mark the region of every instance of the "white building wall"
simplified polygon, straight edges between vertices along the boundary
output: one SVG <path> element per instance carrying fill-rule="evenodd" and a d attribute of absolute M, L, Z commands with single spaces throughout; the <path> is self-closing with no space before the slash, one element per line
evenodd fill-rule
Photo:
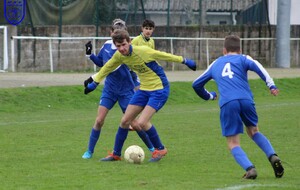
<path fill-rule="evenodd" d="M 300 13 L 299 9 L 300 5 L 300 0 L 291 0 L 291 12 L 290 21 L 291 25 L 300 25 Z M 276 25 L 277 23 L 277 0 L 269 0 L 269 14 L 270 24 L 272 25 Z"/>

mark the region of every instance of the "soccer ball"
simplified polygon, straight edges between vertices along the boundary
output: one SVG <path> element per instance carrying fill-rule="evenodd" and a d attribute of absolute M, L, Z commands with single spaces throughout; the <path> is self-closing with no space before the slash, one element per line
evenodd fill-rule
<path fill-rule="evenodd" d="M 124 157 L 127 162 L 130 163 L 137 164 L 141 164 L 143 161 L 145 157 L 145 154 L 143 149 L 139 146 L 135 145 L 132 145 L 128 147 L 125 151 Z"/>

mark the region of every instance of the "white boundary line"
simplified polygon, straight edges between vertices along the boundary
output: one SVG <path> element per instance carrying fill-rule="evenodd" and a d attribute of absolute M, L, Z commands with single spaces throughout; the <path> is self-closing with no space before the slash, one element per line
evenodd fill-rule
<path fill-rule="evenodd" d="M 222 188 L 218 188 L 214 190 L 237 190 L 248 189 L 252 189 L 254 187 L 269 187 L 267 188 L 273 187 L 285 189 L 286 188 L 293 188 L 297 189 L 300 187 L 287 185 L 271 184 L 244 184 L 246 185 L 241 185 L 231 186 Z"/>

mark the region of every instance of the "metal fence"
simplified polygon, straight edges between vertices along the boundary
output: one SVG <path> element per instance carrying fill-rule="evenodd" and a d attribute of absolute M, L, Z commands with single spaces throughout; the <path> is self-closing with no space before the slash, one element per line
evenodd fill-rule
<path fill-rule="evenodd" d="M 20 71 L 31 72 L 43 72 L 48 71 L 52 72 L 57 71 L 74 71 L 97 70 L 97 68 L 86 59 L 84 45 L 87 41 L 91 40 L 93 44 L 95 54 L 97 54 L 100 48 L 105 41 L 112 38 L 108 37 L 48 37 L 26 36 L 12 36 L 10 44 L 10 63 L 9 67 L 12 72 Z M 224 38 L 189 38 L 167 37 L 155 37 L 156 49 L 162 51 L 169 52 L 173 54 L 180 55 L 196 60 L 199 69 L 205 69 L 213 60 L 222 55 L 222 53 Z M 276 67 L 275 57 L 276 57 L 276 38 L 241 38 L 241 42 L 242 52 L 251 56 L 259 61 L 266 67 Z M 290 38 L 291 48 L 291 58 L 290 62 L 291 67 L 300 67 L 299 59 L 300 49 L 300 38 Z M 163 62 L 163 61 L 159 63 L 167 70 L 187 70 L 182 64 Z"/>

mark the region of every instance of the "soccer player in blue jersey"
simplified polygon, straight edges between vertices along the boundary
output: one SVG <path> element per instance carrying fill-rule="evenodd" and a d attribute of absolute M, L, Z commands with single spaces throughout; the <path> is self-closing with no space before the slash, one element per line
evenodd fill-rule
<path fill-rule="evenodd" d="M 123 113 L 124 113 L 128 105 L 129 101 L 133 95 L 135 86 L 139 85 L 136 74 L 134 72 L 130 72 L 129 68 L 125 65 L 121 65 L 107 76 L 105 82 L 99 104 L 97 117 L 91 131 L 88 146 L 88 150 L 83 154 L 82 158 L 86 159 L 90 159 L 94 153 L 94 149 L 100 136 L 102 126 L 103 127 L 105 119 L 110 109 L 118 102 L 119 105 Z M 105 42 L 97 56 L 91 53 L 92 50 L 92 46 L 90 42 L 86 44 L 86 52 L 88 57 L 99 67 L 103 67 L 109 59 L 113 56 L 117 49 L 113 43 L 111 39 Z M 142 130 L 138 129 L 137 132 L 140 137 L 148 147 L 150 151 L 154 152 L 154 148 L 147 134 Z M 115 19 L 112 24 L 111 30 L 111 34 L 117 29 L 127 29 L 126 24 L 123 20 L 119 19 Z M 86 86 L 89 81 L 94 81 L 90 77 L 85 83 Z"/>
<path fill-rule="evenodd" d="M 181 56 L 178 56 L 164 52 L 158 51 L 146 46 L 137 46 L 131 45 L 129 35 L 126 30 L 115 30 L 112 36 L 113 41 L 118 51 L 113 56 L 102 68 L 97 74 L 93 75 L 93 81 L 88 84 L 85 89 L 86 93 L 93 91 L 102 80 L 117 67 L 124 63 L 137 74 L 140 80 L 140 88 L 133 96 L 123 116 L 117 133 L 113 152 L 103 159 L 111 161 L 116 160 L 120 160 L 121 152 L 124 142 L 127 137 L 129 125 L 130 125 L 134 128 L 142 128 L 148 135 L 152 143 L 156 149 L 152 154 L 150 162 L 154 162 L 158 161 L 167 154 L 167 150 L 161 141 L 156 129 L 150 122 L 152 116 L 164 106 L 169 96 L 169 83 L 162 66 L 158 64 L 157 60 L 162 60 L 166 61 L 182 63 L 186 65 L 192 70 L 196 70 L 196 63 L 192 60 L 186 59 Z"/>
<path fill-rule="evenodd" d="M 255 179 L 257 175 L 256 169 L 243 150 L 240 145 L 240 138 L 239 134 L 243 132 L 243 124 L 245 125 L 248 136 L 255 142 L 266 155 L 272 166 L 276 177 L 281 178 L 284 173 L 284 169 L 280 160 L 268 139 L 258 130 L 258 118 L 252 93 L 249 87 L 247 73 L 248 70 L 253 71 L 259 75 L 261 79 L 265 82 L 272 95 L 277 96 L 279 92 L 272 79 L 260 63 L 249 56 L 241 54 L 240 42 L 240 38 L 234 35 L 230 35 L 225 38 L 223 52 L 224 56 L 222 56 L 217 59 L 208 67 L 206 71 L 193 82 L 193 88 L 199 97 L 203 98 L 205 100 L 213 100 L 217 99 L 217 93 L 207 91 L 204 87 L 207 82 L 212 79 L 216 82 L 220 96 L 219 102 L 220 110 L 220 119 L 222 131 L 222 135 L 226 137 L 228 146 L 235 160 L 246 172 L 243 178 L 246 179 Z"/>

